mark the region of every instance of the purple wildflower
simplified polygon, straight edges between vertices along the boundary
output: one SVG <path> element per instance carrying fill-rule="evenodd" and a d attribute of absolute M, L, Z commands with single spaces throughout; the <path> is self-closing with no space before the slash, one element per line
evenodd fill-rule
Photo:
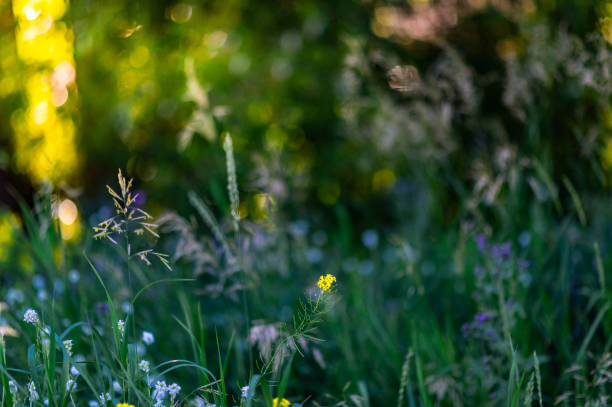
<path fill-rule="evenodd" d="M 519 267 L 519 268 L 524 269 L 528 268 L 530 264 L 529 261 L 528 261 L 524 259 L 519 259 L 518 258 L 517 263 Z"/>
<path fill-rule="evenodd" d="M 105 314 L 109 312 L 110 309 L 108 303 L 104 302 L 97 302 L 95 305 L 96 310 L 101 313 Z"/>
<path fill-rule="evenodd" d="M 476 241 L 478 249 L 481 251 L 485 250 L 488 246 L 485 235 L 483 234 L 478 234 L 480 235 L 476 236 Z"/>
<path fill-rule="evenodd" d="M 475 316 L 475 320 L 479 322 L 483 322 L 489 319 L 489 315 L 485 313 L 480 313 L 482 314 L 478 314 Z"/>

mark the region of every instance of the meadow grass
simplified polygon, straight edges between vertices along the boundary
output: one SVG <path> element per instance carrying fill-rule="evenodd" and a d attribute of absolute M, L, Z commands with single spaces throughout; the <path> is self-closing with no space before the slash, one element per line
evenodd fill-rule
<path fill-rule="evenodd" d="M 467 228 L 435 240 L 435 245 L 418 244 L 393 236 L 382 240 L 376 231 L 364 235 L 361 259 L 344 246 L 320 248 L 300 223 L 259 223 L 241 219 L 231 138 L 225 144 L 230 212 L 220 219 L 196 190 L 184 194 L 200 221 L 173 213 L 161 215 L 157 224 L 138 202 L 131 181 L 118 173 L 118 188 L 106 187 L 114 213 L 101 211 L 90 218 L 93 226 L 78 245 L 63 241 L 55 220 L 53 193 L 39 194 L 32 209 L 22 205 L 22 225 L 14 224 L 11 232 L 16 245 L 10 255 L 15 265 L 3 275 L 1 312 L 0 371 L 2 406 L 106 406 L 123 404 L 145 406 L 319 406 L 460 406 L 607 405 L 610 386 L 610 296 L 606 281 L 605 240 L 589 229 L 582 202 L 566 181 L 572 205 L 566 216 L 553 215 L 560 210 L 554 201 L 530 204 L 527 227 L 518 233 L 493 233 Z M 522 201 L 513 199 L 494 209 L 502 220 Z M 283 254 L 289 257 L 289 273 L 282 266 Z M 534 171 L 546 180 L 544 168 L 536 166 Z"/>

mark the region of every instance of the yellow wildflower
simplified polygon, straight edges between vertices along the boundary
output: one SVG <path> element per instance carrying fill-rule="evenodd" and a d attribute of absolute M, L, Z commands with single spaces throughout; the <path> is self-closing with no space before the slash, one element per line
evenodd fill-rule
<path fill-rule="evenodd" d="M 273 407 L 290 407 L 291 405 L 291 404 L 288 400 L 284 398 L 279 401 L 278 398 L 274 398 L 273 401 Z"/>
<path fill-rule="evenodd" d="M 135 406 L 127 403 L 120 403 L 119 405 L 118 403 L 116 407 L 133 407 Z"/>
<path fill-rule="evenodd" d="M 332 284 L 336 282 L 336 277 L 331 274 L 326 274 L 324 277 L 322 274 L 319 278 L 317 285 L 321 290 L 322 292 L 326 292 L 327 291 L 331 288 Z"/>

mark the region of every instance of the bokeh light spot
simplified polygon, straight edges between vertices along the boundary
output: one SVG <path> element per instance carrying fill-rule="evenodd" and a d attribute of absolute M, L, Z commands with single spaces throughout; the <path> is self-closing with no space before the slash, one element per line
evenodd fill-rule
<path fill-rule="evenodd" d="M 61 203 L 58 208 L 58 217 L 61 222 L 66 225 L 72 225 L 78 217 L 78 210 L 74 202 L 69 199 L 64 199 Z"/>

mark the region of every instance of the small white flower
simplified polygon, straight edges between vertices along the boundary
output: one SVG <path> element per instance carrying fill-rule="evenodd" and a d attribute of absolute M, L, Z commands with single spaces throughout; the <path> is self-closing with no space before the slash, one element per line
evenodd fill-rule
<path fill-rule="evenodd" d="M 43 289 L 44 290 L 39 290 L 37 293 L 37 297 L 39 301 L 45 301 L 48 297 L 48 296 L 47 292 Z"/>
<path fill-rule="evenodd" d="M 88 406 L 91 407 L 99 407 L 99 402 L 94 400 L 90 400 L 92 401 L 89 401 Z"/>
<path fill-rule="evenodd" d="M 168 392 L 170 395 L 172 402 L 176 396 L 177 396 L 181 389 L 181 388 L 177 383 L 173 383 L 167 387 Z"/>
<path fill-rule="evenodd" d="M 71 392 L 74 388 L 76 384 L 76 382 L 72 379 L 68 379 L 66 383 L 66 392 Z"/>
<path fill-rule="evenodd" d="M 117 323 L 117 328 L 119 332 L 121 338 L 123 339 L 125 332 L 125 321 L 123 320 L 118 320 Z"/>
<path fill-rule="evenodd" d="M 73 341 L 71 340 L 64 340 L 63 343 L 63 345 L 66 350 L 66 351 L 69 356 L 72 356 L 72 351 Z"/>
<path fill-rule="evenodd" d="M 168 388 L 165 381 L 157 381 L 155 385 L 155 387 L 152 396 L 158 402 L 159 402 L 164 399 Z"/>
<path fill-rule="evenodd" d="M 245 386 L 241 388 L 241 396 L 244 398 L 246 398 L 249 390 L 249 386 Z"/>
<path fill-rule="evenodd" d="M 122 392 L 122 388 L 118 381 L 113 381 L 113 389 L 116 393 L 120 393 Z"/>
<path fill-rule="evenodd" d="M 49 399 L 47 398 L 45 398 L 43 402 L 44 405 L 47 406 L 49 405 Z"/>
<path fill-rule="evenodd" d="M 80 275 L 78 271 L 74 269 L 69 272 L 69 276 L 68 277 L 70 282 L 74 284 L 78 282 L 80 278 Z"/>
<path fill-rule="evenodd" d="M 196 407 L 207 407 L 209 406 L 204 400 L 199 397 L 196 397 L 193 401 L 193 405 Z"/>
<path fill-rule="evenodd" d="M 36 325 L 40 323 L 40 320 L 38 315 L 36 311 L 35 310 L 30 308 L 31 309 L 26 310 L 26 311 L 23 318 L 25 322 Z"/>
<path fill-rule="evenodd" d="M 78 376 L 80 373 L 78 369 L 77 369 L 75 365 L 71 366 L 70 370 L 70 374 L 72 374 L 74 376 Z"/>
<path fill-rule="evenodd" d="M 18 388 L 17 384 L 14 380 L 10 380 L 9 383 L 9 389 L 10 393 L 14 395 L 15 394 L 18 392 Z"/>
<path fill-rule="evenodd" d="M 143 360 L 139 363 L 138 367 L 141 371 L 145 373 L 149 373 L 150 369 L 150 365 L 149 361 L 145 360 Z"/>
<path fill-rule="evenodd" d="M 149 345 L 153 344 L 155 340 L 154 336 L 151 332 L 145 331 L 143 331 L 142 336 L 142 341 L 146 344 L 144 345 Z"/>
<path fill-rule="evenodd" d="M 14 305 L 16 303 L 20 303 L 24 301 L 24 295 L 22 291 L 18 289 L 12 288 L 10 288 L 7 292 L 6 296 L 6 300 L 10 305 Z"/>
<path fill-rule="evenodd" d="M 63 293 L 65 289 L 65 286 L 62 280 L 58 279 L 55 279 L 54 282 L 54 288 L 57 293 Z"/>
<path fill-rule="evenodd" d="M 101 393 L 98 397 L 101 405 L 105 405 L 107 401 L 111 401 L 111 397 L 109 393 L 107 392 L 105 393 Z"/>
<path fill-rule="evenodd" d="M 86 324 L 81 326 L 81 329 L 84 334 L 88 336 L 92 335 L 92 329 L 90 325 L 88 324 Z"/>
<path fill-rule="evenodd" d="M 39 400 L 39 396 L 35 385 L 33 381 L 31 381 L 28 383 L 28 387 L 29 397 L 31 402 Z"/>
<path fill-rule="evenodd" d="M 32 282 L 34 287 L 39 290 L 45 287 L 45 280 L 43 276 L 37 274 L 33 277 L 33 281 Z"/>

